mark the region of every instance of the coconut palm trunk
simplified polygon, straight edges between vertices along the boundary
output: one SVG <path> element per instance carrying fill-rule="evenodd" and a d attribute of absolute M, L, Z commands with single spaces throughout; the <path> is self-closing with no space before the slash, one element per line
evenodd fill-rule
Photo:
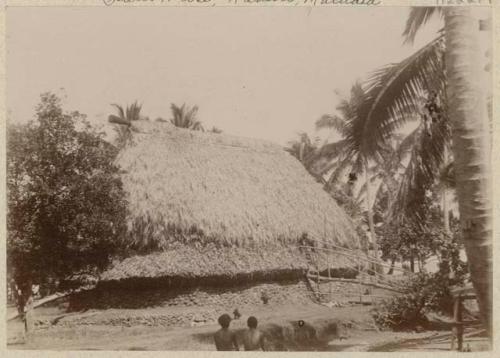
<path fill-rule="evenodd" d="M 492 207 L 490 136 L 485 93 L 481 64 L 484 60 L 479 48 L 479 22 L 474 17 L 472 7 L 444 7 L 446 50 L 446 65 L 448 84 L 447 94 L 453 141 L 453 153 L 455 160 L 455 172 L 462 234 L 468 260 L 471 277 L 477 296 L 481 315 L 491 337 L 492 307 Z"/>
<path fill-rule="evenodd" d="M 369 172 L 368 164 L 365 159 L 365 171 L 366 193 L 366 201 L 368 221 L 369 228 L 370 232 L 370 236 L 373 246 L 374 253 L 374 257 L 378 262 L 379 256 L 379 249 L 377 240 L 375 230 L 372 207 L 371 188 Z M 377 273 L 380 268 L 376 267 Z"/>

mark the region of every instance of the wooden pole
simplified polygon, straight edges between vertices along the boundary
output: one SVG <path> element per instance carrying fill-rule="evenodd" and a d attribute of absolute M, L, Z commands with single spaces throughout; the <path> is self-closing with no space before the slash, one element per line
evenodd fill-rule
<path fill-rule="evenodd" d="M 462 351 L 463 341 L 463 333 L 462 310 L 462 298 L 459 294 L 454 301 L 454 337 L 457 342 L 457 351 Z M 454 341 L 452 338 L 452 351 L 454 347 Z"/>
<path fill-rule="evenodd" d="M 327 248 L 323 248 L 323 251 L 329 251 L 354 259 L 352 260 L 357 259 L 360 257 L 358 255 L 352 254 L 353 250 L 349 250 L 333 245 L 334 249 Z M 402 272 L 409 274 L 411 274 L 411 271 L 410 271 L 396 267 L 395 266 L 394 270 Z M 364 261 L 368 263 L 377 263 L 372 259 L 368 257 L 362 259 L 364 260 Z M 390 268 L 391 266 L 388 264 L 380 263 L 381 268 L 382 267 L 386 267 Z M 302 247 L 306 248 L 311 246 L 304 245 L 300 245 L 296 247 Z M 337 250 L 338 247 L 341 250 Z"/>
<path fill-rule="evenodd" d="M 320 292 L 320 274 L 319 257 L 319 245 L 317 241 L 315 242 L 316 250 L 316 259 L 317 277 L 317 287 L 318 295 Z"/>
<path fill-rule="evenodd" d="M 380 288 L 394 292 L 398 293 L 402 293 L 405 291 L 402 289 L 395 287 L 378 283 L 366 282 L 363 285 L 371 287 Z M 332 278 L 330 279 L 333 282 L 344 282 L 355 283 L 353 284 L 359 283 L 358 279 L 344 279 Z M 318 279 L 316 278 L 318 277 L 312 274 L 310 275 L 306 276 L 312 280 Z M 326 281 L 330 280 L 327 277 L 321 277 L 320 275 L 320 280 L 322 281 Z"/>
<path fill-rule="evenodd" d="M 317 258 L 317 287 L 318 293 L 321 293 L 320 282 L 319 259 L 318 255 Z"/>
<path fill-rule="evenodd" d="M 358 258 L 358 264 L 360 271 L 358 273 L 358 283 L 360 294 L 360 303 L 364 302 L 363 301 L 363 295 L 362 297 L 363 291 L 362 293 L 363 286 L 361 281 L 362 271 L 361 262 Z"/>
<path fill-rule="evenodd" d="M 328 257 L 327 255 L 328 263 L 327 262 L 328 267 L 328 279 L 330 280 L 329 283 L 329 300 L 331 303 L 332 299 L 332 283 L 331 279 L 330 264 L 330 253 L 327 253 Z"/>
<path fill-rule="evenodd" d="M 327 268 L 328 278 L 331 279 L 330 262 L 330 252 L 326 251 L 325 250 L 327 257 Z M 332 281 L 329 281 L 329 302 L 333 301 L 332 300 Z M 324 222 L 323 241 L 326 241 L 326 213 L 324 217 Z"/>

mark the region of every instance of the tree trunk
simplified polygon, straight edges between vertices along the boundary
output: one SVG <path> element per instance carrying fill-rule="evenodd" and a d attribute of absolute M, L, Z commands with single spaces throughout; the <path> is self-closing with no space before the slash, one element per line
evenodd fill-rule
<path fill-rule="evenodd" d="M 444 234 L 444 242 L 449 242 L 451 239 L 451 232 L 449 222 L 450 222 L 447 193 L 447 188 L 445 184 L 441 185 L 442 207 L 443 212 Z M 447 249 L 441 250 L 441 255 L 442 259 L 440 263 L 440 269 L 442 273 L 446 275 L 449 279 L 451 271 L 450 269 L 449 254 Z M 445 163 L 445 167 L 447 163 L 447 158 L 445 153 L 445 160 L 444 165 Z M 447 152 L 445 146 L 445 152 Z"/>
<path fill-rule="evenodd" d="M 391 260 L 391 264 L 390 268 L 387 273 L 388 275 L 392 275 L 393 274 L 396 260 L 397 259 L 393 258 Z"/>
<path fill-rule="evenodd" d="M 448 203 L 447 192 L 447 188 L 443 184 L 442 191 L 442 198 L 443 206 L 442 210 L 443 210 L 444 231 L 448 238 L 449 238 L 451 234 L 449 222 L 450 221 Z"/>
<path fill-rule="evenodd" d="M 368 221 L 370 233 L 370 237 L 373 245 L 374 255 L 375 260 L 378 261 L 379 259 L 379 249 L 375 232 L 375 228 L 373 218 L 371 198 L 371 190 L 370 179 L 368 171 L 368 164 L 365 159 L 365 171 L 366 193 L 366 201 Z M 376 271 L 379 272 L 379 267 L 375 267 Z"/>
<path fill-rule="evenodd" d="M 33 310 L 32 282 L 33 280 L 24 278 L 17 281 L 17 286 L 20 292 L 18 296 L 17 306 L 19 314 L 22 318 L 24 327 L 24 331 L 25 337 L 31 333 L 32 333 L 34 327 Z"/>
<path fill-rule="evenodd" d="M 443 215 L 444 227 L 444 231 L 448 238 L 450 237 L 451 233 L 449 222 L 450 222 L 449 213 L 448 202 L 447 189 L 448 191 L 447 185 L 449 184 L 445 183 L 442 183 L 441 187 L 442 205 Z M 443 163 L 443 167 L 445 168 L 449 165 L 448 150 L 447 146 L 445 144 L 444 148 L 443 159 L 444 157 Z"/>
<path fill-rule="evenodd" d="M 492 205 L 490 135 L 487 110 L 484 78 L 482 71 L 483 56 L 479 48 L 479 24 L 472 14 L 476 9 L 465 7 L 444 7 L 446 47 L 446 66 L 448 83 L 447 94 L 447 103 L 450 116 L 453 142 L 453 152 L 455 160 L 455 171 L 462 233 L 472 280 L 476 293 L 482 318 L 491 337 L 492 319 Z"/>

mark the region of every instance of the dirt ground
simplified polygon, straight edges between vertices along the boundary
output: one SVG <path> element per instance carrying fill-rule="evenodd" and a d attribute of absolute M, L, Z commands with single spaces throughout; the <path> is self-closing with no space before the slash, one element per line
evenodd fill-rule
<path fill-rule="evenodd" d="M 231 327 L 239 336 L 243 332 L 249 315 L 255 315 L 259 320 L 259 328 L 266 333 L 269 350 L 290 351 L 381 351 L 450 350 L 450 332 L 432 332 L 410 333 L 380 332 L 375 327 L 369 313 L 370 306 L 358 305 L 331 308 L 316 304 L 310 304 L 299 307 L 295 305 L 282 306 L 264 305 L 257 307 L 246 307 L 241 309 L 242 317 L 231 322 Z M 82 313 L 66 314 L 56 307 L 49 307 L 36 309 L 36 319 L 45 322 L 53 321 L 51 325 L 45 324 L 39 325 L 33 334 L 24 341 L 22 333 L 22 323 L 18 320 L 8 322 L 8 349 L 80 350 L 183 350 L 206 351 L 215 350 L 213 342 L 213 333 L 219 328 L 217 324 L 211 323 L 188 327 L 171 327 L 136 325 L 128 327 L 123 325 L 61 324 L 84 315 L 89 316 L 96 315 L 103 316 L 130 315 L 132 310 L 108 310 Z M 465 341 L 474 351 L 487 349 L 484 338 L 473 337 Z M 167 308 L 152 308 L 147 310 L 149 315 L 162 315 Z M 298 320 L 304 320 L 305 324 L 301 329 L 298 325 Z"/>

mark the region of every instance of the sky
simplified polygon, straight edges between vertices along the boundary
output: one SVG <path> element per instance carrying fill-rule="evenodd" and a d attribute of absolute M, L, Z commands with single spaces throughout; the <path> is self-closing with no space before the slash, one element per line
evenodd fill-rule
<path fill-rule="evenodd" d="M 334 113 L 341 95 L 348 96 L 351 85 L 357 80 L 365 80 L 373 70 L 390 63 L 400 61 L 434 38 L 442 25 L 439 19 L 434 20 L 423 29 L 413 45 L 404 45 L 401 36 L 409 9 L 404 7 L 335 7 L 329 8 L 281 7 L 147 8 L 108 7 L 62 8 L 49 7 L 23 8 L 7 7 L 7 105 L 9 122 L 26 122 L 34 117 L 34 109 L 42 92 L 51 91 L 62 96 L 65 110 L 85 113 L 93 124 L 109 127 L 106 116 L 114 112 L 113 102 L 124 106 L 136 100 L 143 104 L 143 114 L 153 119 L 159 117 L 170 119 L 170 103 L 199 105 L 198 119 L 208 128 L 215 126 L 229 134 L 265 139 L 284 145 L 302 130 L 314 135 L 314 122 L 324 113 Z"/>

